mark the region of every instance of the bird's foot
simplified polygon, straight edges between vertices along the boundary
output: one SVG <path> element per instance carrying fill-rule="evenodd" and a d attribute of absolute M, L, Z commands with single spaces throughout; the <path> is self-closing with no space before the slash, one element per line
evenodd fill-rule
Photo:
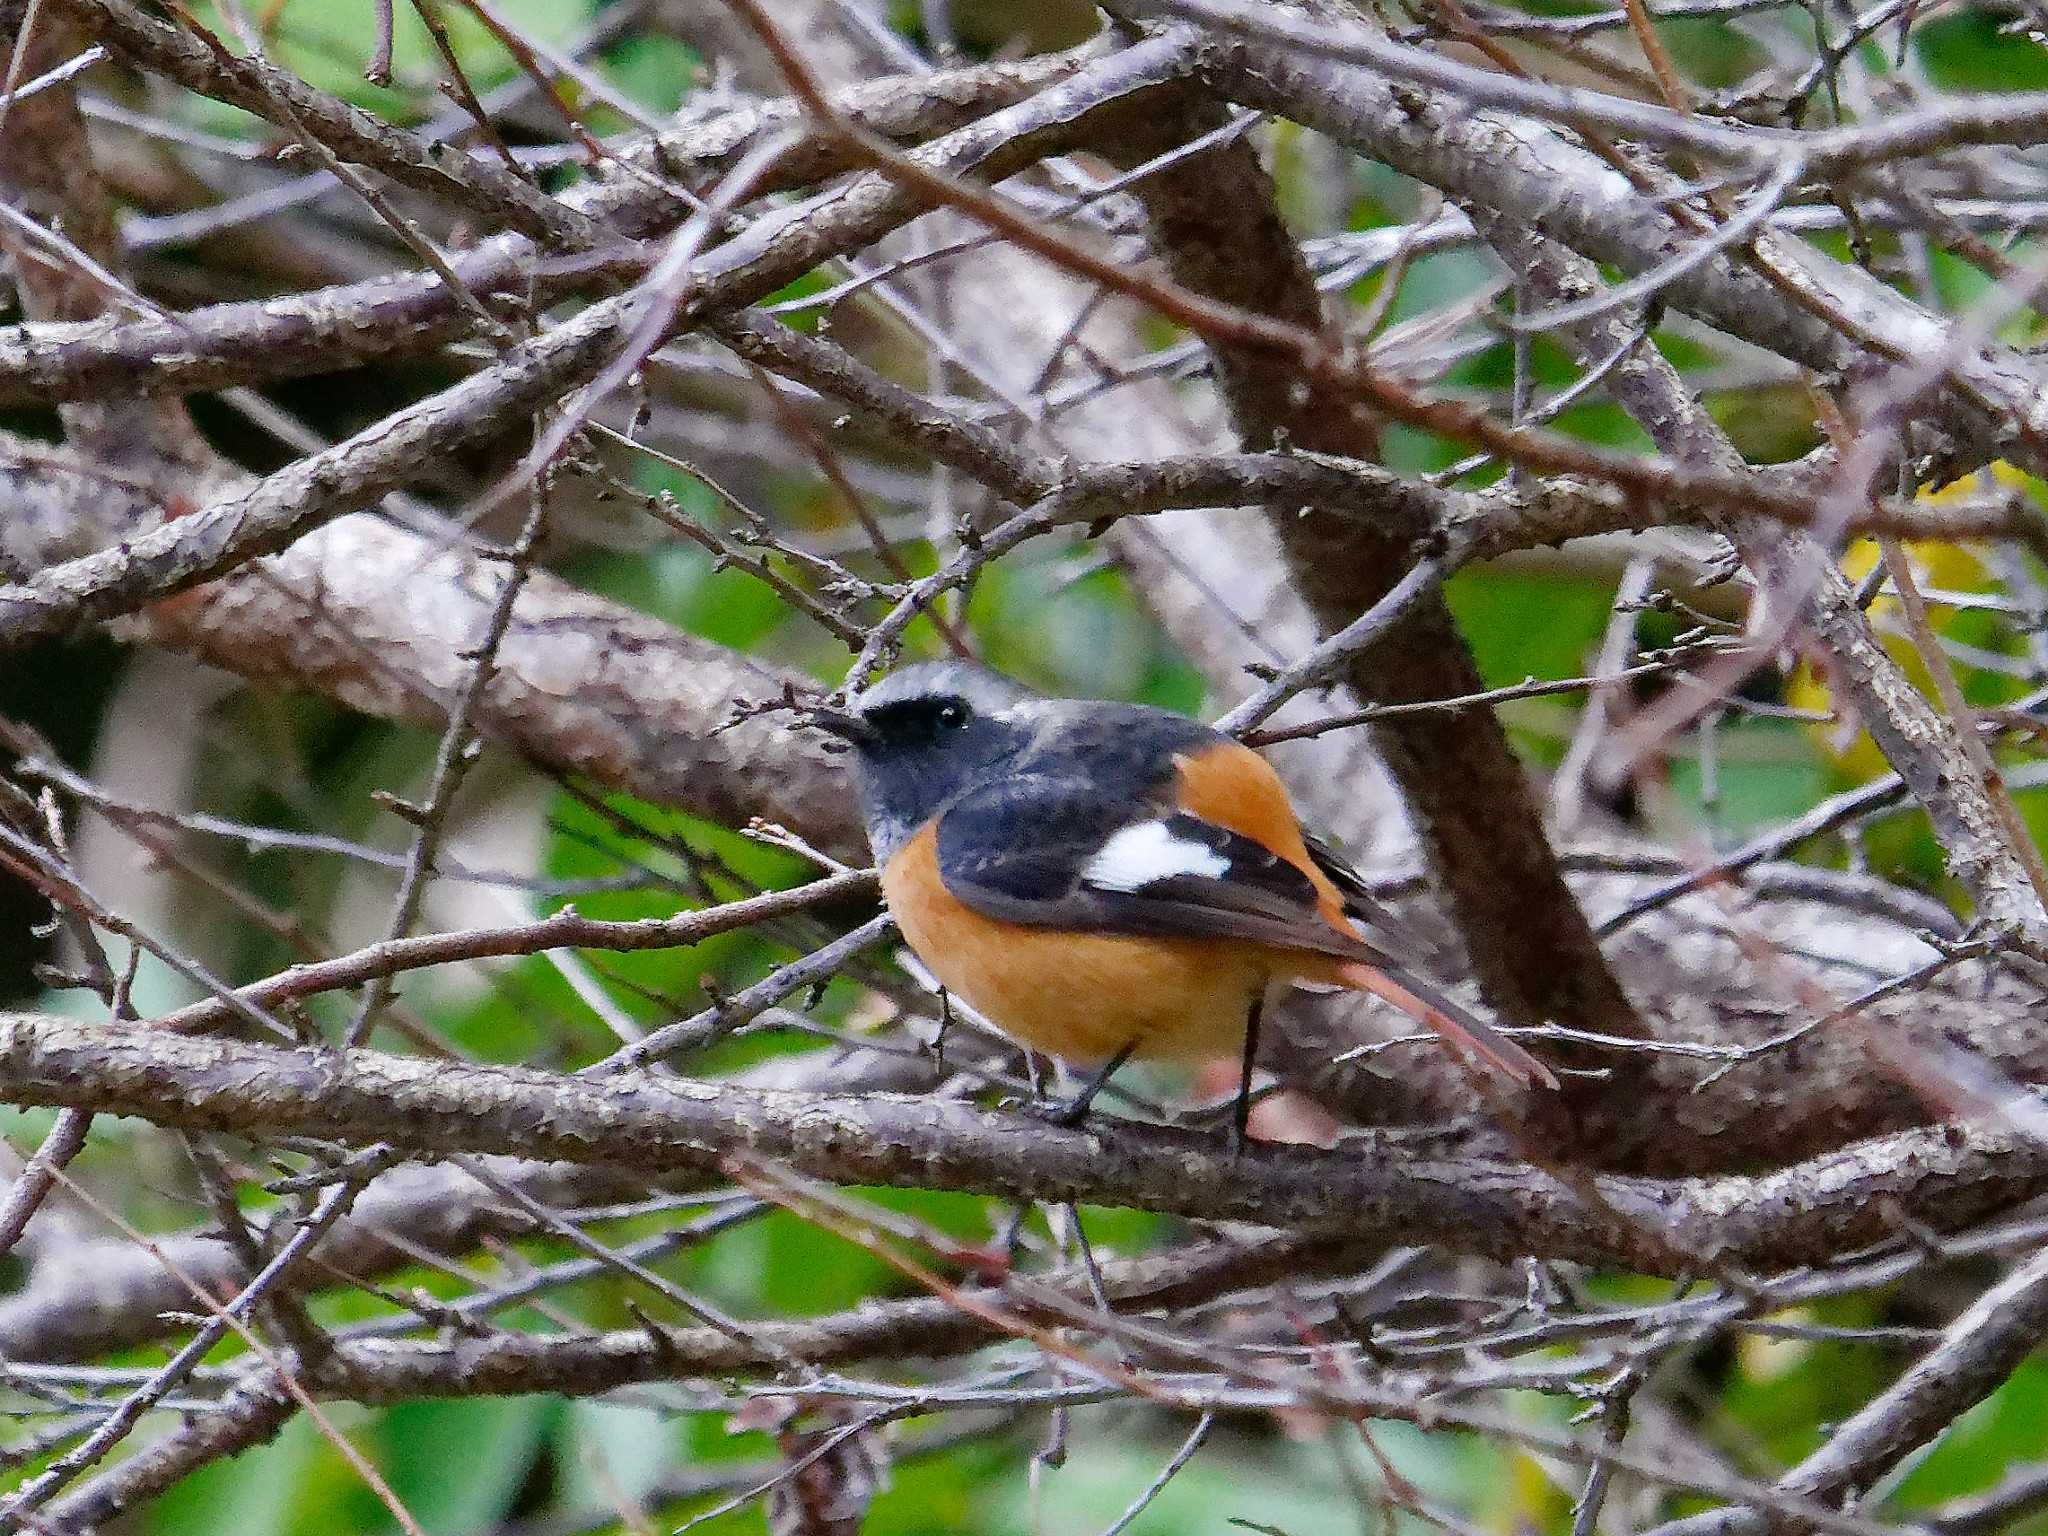
<path fill-rule="evenodd" d="M 1035 1101 L 1025 1106 L 1025 1112 L 1052 1125 L 1070 1129 L 1080 1127 L 1088 1118 L 1094 1096 L 1092 1092 L 1084 1091 L 1066 1099 Z"/>

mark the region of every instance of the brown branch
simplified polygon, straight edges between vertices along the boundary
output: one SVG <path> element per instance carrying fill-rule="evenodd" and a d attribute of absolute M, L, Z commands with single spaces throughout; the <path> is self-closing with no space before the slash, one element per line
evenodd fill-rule
<path fill-rule="evenodd" d="M 84 1361 L 161 1336 L 174 1326 L 163 1314 L 192 1310 L 191 1294 L 159 1257 L 122 1240 L 85 1240 L 72 1234 L 42 1235 L 33 1227 L 24 1243 L 33 1256 L 25 1284 L 0 1300 L 0 1353 L 12 1360 Z M 504 1208 L 467 1198 L 474 1182 L 452 1170 L 407 1166 L 379 1176 L 315 1252 L 346 1255 L 351 1271 L 372 1276 L 413 1262 L 418 1250 L 464 1252 L 486 1237 L 524 1236 L 532 1224 Z M 155 1241 L 176 1267 L 218 1296 L 237 1292 L 253 1275 L 241 1254 L 216 1231 L 162 1236 Z M 534 1197 L 567 1204 L 629 1195 L 641 1185 L 600 1168 L 523 1162 L 506 1164 L 500 1176 L 519 1181 Z"/>
<path fill-rule="evenodd" d="M 840 761 L 782 714 L 755 715 L 723 731 L 735 700 L 775 698 L 794 678 L 538 573 L 517 608 L 482 710 L 487 737 L 537 763 L 733 825 L 761 815 L 848 859 L 865 847 Z M 214 661 L 263 686 L 311 688 L 383 718 L 435 725 L 464 674 L 458 654 L 480 621 L 485 575 L 471 552 L 442 547 L 365 517 L 322 528 L 256 574 L 221 583 L 203 603 L 153 609 L 139 632 Z M 1855 1043 L 1825 1032 L 1742 1062 L 1703 1090 L 1703 1063 L 1658 1055 L 1637 1095 L 1594 1095 L 1582 1109 L 1584 1146 L 1604 1162 L 1672 1170 L 1741 1166 L 1764 1154 L 1795 1158 L 1857 1136 L 1919 1123 L 1927 1112 L 1903 1087 L 1872 1073 Z M 1712 929 L 1697 897 L 1637 920 L 1615 947 L 1617 967 L 1652 1008 L 1659 1037 L 1733 1047 L 1777 1035 L 1799 1018 L 1745 952 Z M 1909 933 L 1927 921 L 1917 908 L 1887 919 L 1881 882 L 1782 867 L 1760 872 L 1759 893 L 1783 893 L 1758 921 L 1791 944 L 1905 971 L 1928 955 Z M 1959 1030 L 2005 1070 L 2026 1081 L 2048 1076 L 2048 1047 L 2025 987 L 2011 977 L 1976 979 L 1972 968 L 1871 1011 L 1886 1026 Z M 1356 1035 L 1307 1022 L 1299 1061 L 1373 1124 L 1402 1115 L 1439 1116 L 1459 1101 L 1422 1092 L 1431 1078 L 1400 1057 L 1330 1073 L 1326 1063 L 1359 1043 Z M 1601 913 L 1625 910 L 1670 881 L 1670 856 L 1622 852 L 1586 860 L 1587 900 Z M 1843 997 L 1862 990 L 1865 974 L 1846 966 L 1825 973 Z"/>
<path fill-rule="evenodd" d="M 1455 549 L 1461 559 L 1480 560 L 1587 536 L 1673 527 L 1719 527 L 1716 501 L 1695 501 L 1678 480 L 1662 495 L 1636 495 L 1609 482 L 1570 475 L 1506 479 L 1477 491 L 1459 491 L 1400 476 L 1362 457 L 1335 450 L 1317 452 L 1290 437 L 1278 451 L 1164 456 L 1147 460 L 1075 464 L 1039 455 L 902 387 L 834 346 L 752 313 L 715 320 L 706 328 L 740 356 L 866 412 L 882 430 L 1039 517 L 1038 529 L 1104 525 L 1120 517 L 1152 512 L 1307 502 L 1352 525 L 1354 537 L 1379 536 L 1390 522 L 1402 530 L 1410 548 Z M 1900 497 L 1878 499 L 1846 520 L 1845 530 L 1949 541 L 1990 538 L 2048 544 L 2048 521 L 2029 500 L 2013 495 L 1947 504 Z M 1834 456 L 1822 452 L 1789 465 L 1749 468 L 1736 461 L 1724 468 L 1748 470 L 1772 517 L 1798 527 L 1820 515 L 1811 500 L 1826 484 Z"/>
<path fill-rule="evenodd" d="M 1944 1330 L 1941 1340 L 1898 1379 L 1830 1433 L 1824 1445 L 1776 1482 L 1780 1492 L 1833 1501 L 1867 1488 L 1904 1456 L 1950 1429 L 1962 1414 L 1993 1392 L 2048 1338 L 2048 1255 L 2036 1254 L 1978 1297 Z M 1777 1527 L 1764 1513 L 1747 1507 L 1727 1506 L 1657 1527 L 1651 1536 L 1761 1536 Z"/>
<path fill-rule="evenodd" d="M 92 1530 L 201 1467 L 270 1441 L 299 1410 L 299 1400 L 274 1370 L 267 1367 L 234 1384 L 217 1407 L 202 1416 L 187 1415 L 180 1433 L 156 1440 L 72 1494 L 56 1501 L 36 1525 L 54 1531 Z"/>
<path fill-rule="evenodd" d="M 1939 1229 L 1958 1225 L 2048 1188 L 2048 1158 L 2030 1136 L 1997 1122 L 1935 1127 L 1856 1144 L 1773 1174 L 1667 1181 L 1604 1175 L 1593 1182 L 1602 1204 L 1592 1208 L 1547 1174 L 1519 1162 L 1386 1156 L 1356 1142 L 1333 1152 L 1264 1143 L 1235 1156 L 1221 1136 L 1126 1124 L 1077 1130 L 931 1098 L 763 1090 L 627 1072 L 596 1080 L 512 1067 L 471 1067 L 364 1051 L 338 1055 L 25 1015 L 0 1016 L 0 1094 L 10 1102 L 132 1114 L 169 1127 L 269 1138 L 303 1137 L 429 1153 L 483 1152 L 557 1159 L 652 1175 L 712 1166 L 730 1156 L 784 1163 L 803 1175 L 845 1182 L 959 1190 L 1012 1198 L 1131 1206 L 1205 1220 L 1238 1220 L 1390 1243 L 1428 1243 L 1501 1259 L 1524 1254 L 1665 1271 L 1677 1253 L 1723 1266 L 1812 1264 L 1890 1237 L 1899 1215 Z"/>
<path fill-rule="evenodd" d="M 478 716 L 487 738 L 542 764 L 734 826 L 757 816 L 792 828 L 837 857 L 862 858 L 866 843 L 841 762 L 828 754 L 818 733 L 797 727 L 788 714 L 758 714 L 730 725 L 736 703 L 771 700 L 808 681 L 537 572 L 517 603 Z M 269 686 L 317 689 L 341 702 L 387 719 L 439 725 L 466 671 L 459 654 L 482 619 L 483 556 L 356 516 L 322 528 L 261 569 L 220 584 L 198 602 L 158 606 L 143 617 L 138 632 Z"/>
<path fill-rule="evenodd" d="M 840 762 L 781 714 L 757 715 L 723 731 L 735 700 L 773 698 L 796 679 L 539 573 L 519 603 L 482 711 L 488 737 L 537 763 L 733 825 L 761 815 L 848 859 L 865 846 Z M 481 622 L 479 557 L 356 517 L 312 534 L 263 570 L 222 583 L 203 602 L 155 608 L 137 632 L 200 655 L 264 686 L 314 689 L 383 718 L 434 725 L 465 674 L 457 655 Z M 1825 1032 L 1744 1061 L 1704 1089 L 1702 1063 L 1658 1055 L 1639 1095 L 1593 1095 L 1583 1109 L 1583 1145 L 1604 1163 L 1679 1171 L 1745 1165 L 1760 1155 L 1801 1156 L 1849 1138 L 1921 1122 L 1927 1111 L 1902 1087 L 1873 1074 L 1853 1042 Z M 1637 921 L 1613 952 L 1629 987 L 1652 1004 L 1659 1037 L 1734 1048 L 1773 1037 L 1798 1020 L 1767 975 L 1721 934 L 1696 898 Z M 1760 923 L 1801 947 L 1906 971 L 1928 956 L 1909 934 L 1926 916 L 1879 901 L 1882 883 L 1782 867 L 1760 872 L 1759 894 L 1778 896 Z M 2005 1070 L 2026 1081 L 2048 1076 L 2048 1045 L 2018 980 L 1966 970 L 1871 1011 L 1870 1018 L 1960 1031 Z M 1299 1066 L 1374 1124 L 1405 1114 L 1428 1119 L 1462 1101 L 1402 1057 L 1329 1071 L 1327 1062 L 1358 1044 L 1357 1034 L 1306 1021 Z M 1629 908 L 1670 880 L 1671 858 L 1637 849 L 1586 861 L 1586 899 L 1603 914 Z M 1212 465 L 1218 494 L 1260 461 L 1227 459 L 1120 468 L 1131 491 L 1203 489 L 1186 471 Z M 1868 975 L 1845 965 L 1825 973 L 1840 996 L 1861 992 Z M 1321 481 L 1335 496 L 1353 470 Z M 1550 492 L 1535 483 L 1526 492 L 1540 504 Z"/>
<path fill-rule="evenodd" d="M 71 86 L 67 84 L 12 103 L 0 121 L 0 198 L 62 242 L 58 249 L 35 248 L 18 232 L 0 225 L 0 252 L 10 252 L 24 312 L 32 324 L 90 322 L 109 306 L 106 282 L 82 266 L 89 261 L 99 274 L 118 275 L 123 262 L 112 203 L 103 184 Z M 178 404 L 102 398 L 68 405 L 61 412 L 68 438 L 110 472 L 164 455 L 189 464 L 202 462 L 205 450 Z M 21 0 L 0 4 L 0 41 L 28 79 L 78 53 L 88 35 L 54 6 L 34 7 Z M 104 539 L 132 531 L 110 508 L 90 524 Z"/>
<path fill-rule="evenodd" d="M 27 1282 L 0 1300 L 0 1359 L 85 1361 L 174 1333 L 192 1300 L 178 1274 L 189 1275 L 215 1296 L 238 1292 L 255 1273 L 238 1247 L 211 1229 L 158 1236 L 155 1253 L 123 1240 L 82 1240 L 62 1228 L 53 1233 L 32 1228 L 24 1245 L 33 1251 Z M 533 1222 L 498 1202 L 483 1197 L 470 1174 L 445 1166 L 400 1165 L 374 1179 L 306 1261 L 316 1271 L 326 1259 L 329 1274 L 368 1280 L 409 1267 L 424 1254 L 459 1255 L 500 1240 L 531 1235 Z M 929 1063 L 906 1056 L 861 1052 L 790 1058 L 755 1068 L 741 1080 L 770 1088 L 809 1087 L 827 1080 L 837 1092 L 909 1089 L 929 1080 Z M 537 1162 L 521 1158 L 494 1163 L 493 1175 L 547 1206 L 563 1209 L 645 1196 L 648 1181 L 601 1166 Z M 679 1169 L 660 1179 L 662 1189 L 683 1193 L 705 1182 L 701 1173 Z M 303 1269 L 291 1281 L 310 1290 L 323 1283 Z"/>
<path fill-rule="evenodd" d="M 1929 817 L 1952 867 L 1988 919 L 2037 930 L 2044 919 L 2027 870 L 2004 833 L 2005 823 L 1955 722 L 1934 707 L 1881 645 L 1847 581 L 1815 539 L 1765 519 L 1711 515 L 1707 522 L 1728 534 L 1766 591 L 1798 613 L 1819 648 L 1819 657 Z M 1645 341 L 1634 346 L 1612 376 L 1614 392 L 1663 452 L 1682 461 L 1733 469 L 1742 457 L 1666 359 Z M 1523 276 L 1536 303 L 1575 303 L 1601 290 L 1593 265 L 1518 224 L 1477 205 L 1468 211 L 1505 263 Z M 1631 341 L 1631 322 L 1611 313 L 1567 328 L 1565 338 L 1586 366 Z M 1839 488 L 1815 498 L 1820 513 L 1846 499 Z M 1814 481 L 1817 494 L 1828 485 L 1825 474 Z"/>
<path fill-rule="evenodd" d="M 1703 469 L 1685 473 L 1669 462 L 1600 449 L 1563 434 L 1502 423 L 1484 409 L 1444 395 L 1413 390 L 1355 347 L 1343 346 L 1325 327 L 1273 317 L 1259 303 L 1232 304 L 1173 280 L 1141 271 L 1049 227 L 1025 208 L 916 156 L 907 156 L 836 115 L 838 129 L 890 181 L 972 216 L 1018 246 L 1119 294 L 1134 298 L 1233 354 L 1241 353 L 1297 370 L 1300 382 L 1326 391 L 1349 408 L 1365 405 L 1442 436 L 1471 441 L 1510 463 L 1534 469 L 1595 476 L 1642 496 L 1681 495 L 1735 512 L 1782 516 L 1798 522 L 1809 514 L 1803 503 L 1749 477 Z M 820 87 L 813 81 L 803 97 L 822 115 L 833 112 Z M 1180 40 L 1171 33 L 1149 40 L 1173 50 Z"/>
<path fill-rule="evenodd" d="M 557 948 L 580 947 L 626 951 L 687 947 L 724 932 L 876 893 L 873 874 L 863 871 L 829 877 L 803 886 L 668 917 L 612 921 L 587 918 L 569 907 L 531 923 L 492 929 L 425 934 L 385 940 L 347 955 L 299 964 L 240 991 L 240 995 L 258 1006 L 350 988 L 425 967 L 486 958 L 534 954 Z M 189 1032 L 221 1025 L 231 1014 L 225 1002 L 196 1003 L 153 1021 L 157 1027 Z"/>
<path fill-rule="evenodd" d="M 1637 275 L 1657 268 L 1693 236 L 1658 199 L 1641 191 L 1588 150 L 1535 123 L 1475 112 L 1457 94 L 1419 83 L 1341 67 L 1270 42 L 1216 34 L 1202 42 L 1202 75 L 1222 96 L 1291 118 L 1460 200 L 1558 240 L 1578 253 Z M 1799 264 L 1834 309 L 1830 317 L 1793 301 L 1763 276 L 1724 253 L 1673 276 L 1659 291 L 1669 305 L 1826 375 L 1853 375 L 1875 360 L 1944 363 L 1938 419 L 1979 463 L 2003 451 L 2035 464 L 2048 462 L 2048 386 L 2040 363 L 1994 342 L 1959 335 L 1958 323 L 1930 313 L 1858 271 L 1805 248 Z"/>
<path fill-rule="evenodd" d="M 505 1333 L 448 1347 L 404 1341 L 343 1343 L 331 1371 L 322 1371 L 320 1387 L 361 1401 L 392 1402 L 427 1396 L 566 1391 L 581 1394 L 628 1383 L 698 1373 L 724 1375 L 786 1368 L 788 1364 L 839 1365 L 909 1355 L 941 1358 L 966 1352 L 1002 1333 L 985 1318 L 939 1296 L 871 1302 L 845 1313 L 812 1319 L 751 1323 L 749 1340 L 713 1327 L 618 1330 L 569 1341 Z M 1271 1284 L 1346 1274 L 1377 1255 L 1373 1242 L 1266 1235 L 1249 1241 L 1198 1240 L 1170 1253 L 1104 1263 L 1097 1269 L 1102 1294 L 1120 1314 L 1178 1309 Z M 1016 1286 L 990 1285 L 967 1292 L 977 1300 L 1034 1323 L 1057 1325 L 1071 1321 L 1073 1306 L 1089 1306 L 1095 1295 L 1085 1272 L 1034 1276 Z"/>
<path fill-rule="evenodd" d="M 670 1381 L 681 1375 L 737 1376 L 786 1367 L 792 1361 L 823 1367 L 902 1355 L 939 1356 L 963 1353 L 1002 1335 L 992 1325 L 943 1299 L 921 1297 L 869 1303 L 842 1314 L 806 1320 L 752 1322 L 746 1340 L 719 1328 L 663 1326 L 549 1337 L 483 1330 L 451 1343 L 342 1339 L 317 1362 L 292 1362 L 302 1388 L 316 1396 L 377 1404 L 432 1398 L 535 1393 L 597 1395 L 641 1382 Z M 1277 1238 L 1257 1242 L 1199 1241 L 1171 1254 L 1106 1263 L 1098 1271 L 1103 1294 L 1124 1314 L 1196 1305 L 1277 1282 L 1345 1273 L 1372 1254 L 1368 1247 L 1344 1241 Z M 192 1436 L 171 1437 L 114 1468 L 53 1507 L 53 1518 L 95 1526 L 159 1492 L 194 1465 L 268 1438 L 288 1417 L 294 1400 L 266 1363 L 247 1368 Z M 997 1285 L 976 1293 L 1018 1317 L 1058 1324 L 1094 1298 L 1085 1274 L 1037 1275 L 1019 1294 Z"/>
<path fill-rule="evenodd" d="M 596 234 L 583 216 L 489 155 L 473 155 L 452 145 L 434 145 L 312 86 L 264 60 L 231 53 L 189 20 L 183 25 L 159 19 L 125 0 L 60 0 L 89 34 L 131 65 L 278 123 L 294 141 L 304 130 L 342 158 L 376 169 L 403 185 L 448 198 L 482 216 L 492 228 L 506 227 L 545 239 L 590 238 Z"/>

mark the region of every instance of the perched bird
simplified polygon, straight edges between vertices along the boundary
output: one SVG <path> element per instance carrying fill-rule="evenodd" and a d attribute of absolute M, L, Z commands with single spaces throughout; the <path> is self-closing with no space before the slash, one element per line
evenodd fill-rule
<path fill-rule="evenodd" d="M 906 941 L 938 980 L 1018 1043 L 1096 1073 L 1061 1115 L 1076 1122 L 1107 1077 L 1131 1057 L 1198 1061 L 1241 1051 L 1248 1085 L 1261 1012 L 1271 994 L 1302 984 L 1370 991 L 1433 1029 L 1456 1048 L 1522 1083 L 1556 1081 L 1542 1062 L 1412 972 L 1381 945 L 1393 926 L 1334 852 L 1305 836 L 1277 773 L 1256 753 L 1199 722 L 1152 706 L 1047 698 L 971 663 L 937 662 L 901 667 L 854 697 L 846 710 L 813 709 L 810 722 L 850 743 L 857 756 L 864 814 L 887 905 Z M 1248 1099 L 1241 1088 L 1236 1117 L 1241 1138 Z M 1378 932 L 1360 934 L 1346 908 Z"/>

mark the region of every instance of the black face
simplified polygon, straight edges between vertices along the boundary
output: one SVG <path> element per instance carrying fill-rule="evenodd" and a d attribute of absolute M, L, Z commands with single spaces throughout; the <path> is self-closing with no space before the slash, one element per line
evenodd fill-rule
<path fill-rule="evenodd" d="M 955 695 L 928 695 L 877 704 L 861 713 L 874 743 L 899 751 L 928 750 L 965 731 L 975 720 L 973 709 L 966 699 Z"/>
<path fill-rule="evenodd" d="M 884 861 L 963 789 L 999 772 L 1028 745 L 1032 731 L 1023 717 L 1033 696 L 998 675 L 956 664 L 927 664 L 890 675 L 855 700 L 851 718 L 841 730 L 858 754 L 864 811 L 875 856 Z"/>

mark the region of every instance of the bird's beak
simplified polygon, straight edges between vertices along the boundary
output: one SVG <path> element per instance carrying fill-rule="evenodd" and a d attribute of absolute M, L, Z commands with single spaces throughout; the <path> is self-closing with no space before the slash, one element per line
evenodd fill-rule
<path fill-rule="evenodd" d="M 867 723 L 859 716 L 846 711 L 820 706 L 812 706 L 804 711 L 804 723 L 827 732 L 858 747 L 872 738 L 872 732 Z"/>

